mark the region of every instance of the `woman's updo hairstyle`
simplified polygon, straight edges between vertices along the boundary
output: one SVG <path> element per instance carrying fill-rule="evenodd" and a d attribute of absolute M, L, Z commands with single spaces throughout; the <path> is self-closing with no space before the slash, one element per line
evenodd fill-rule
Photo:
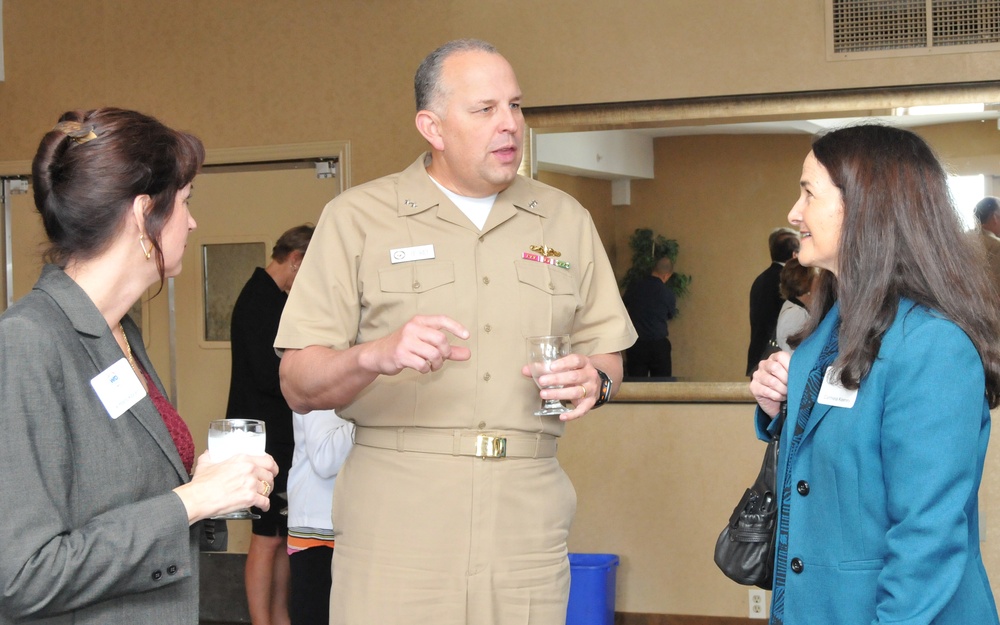
<path fill-rule="evenodd" d="M 154 118 L 134 111 L 101 107 L 90 111 L 71 111 L 63 114 L 56 126 L 43 137 L 32 164 L 32 171 L 35 205 L 41 216 L 50 244 L 45 253 L 45 261 L 64 267 L 72 260 L 86 260 L 97 256 L 109 247 L 129 216 L 134 198 L 146 194 L 153 200 L 145 211 L 144 226 L 162 281 L 164 273 L 160 233 L 172 213 L 177 192 L 193 180 L 204 160 L 204 146 L 198 138 L 169 128 Z"/>

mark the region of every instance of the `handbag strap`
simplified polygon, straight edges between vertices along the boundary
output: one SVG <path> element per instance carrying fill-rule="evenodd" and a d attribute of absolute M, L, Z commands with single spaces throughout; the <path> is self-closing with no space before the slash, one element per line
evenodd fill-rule
<path fill-rule="evenodd" d="M 774 438 L 780 438 L 787 416 L 787 400 L 781 403 L 779 414 L 775 418 L 777 421 L 774 430 Z"/>

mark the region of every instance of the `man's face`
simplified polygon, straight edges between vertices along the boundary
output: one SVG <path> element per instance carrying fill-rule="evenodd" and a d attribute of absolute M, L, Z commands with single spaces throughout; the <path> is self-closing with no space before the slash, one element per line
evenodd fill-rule
<path fill-rule="evenodd" d="M 522 156 L 524 121 L 520 106 L 521 92 L 512 67 L 501 55 L 479 51 L 466 51 L 452 54 L 443 63 L 441 81 L 442 90 L 433 106 L 440 119 L 440 154 L 436 154 L 431 172 L 437 181 L 454 192 L 471 197 L 485 197 L 506 189 L 515 179 Z"/>

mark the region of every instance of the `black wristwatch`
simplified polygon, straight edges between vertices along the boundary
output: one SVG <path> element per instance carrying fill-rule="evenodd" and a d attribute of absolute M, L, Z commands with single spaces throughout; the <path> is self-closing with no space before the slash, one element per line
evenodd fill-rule
<path fill-rule="evenodd" d="M 602 406 L 610 400 L 612 388 L 612 382 L 609 376 L 601 370 L 596 370 L 601 380 L 601 386 L 599 392 L 598 392 L 596 401 L 593 407 L 596 408 Z"/>

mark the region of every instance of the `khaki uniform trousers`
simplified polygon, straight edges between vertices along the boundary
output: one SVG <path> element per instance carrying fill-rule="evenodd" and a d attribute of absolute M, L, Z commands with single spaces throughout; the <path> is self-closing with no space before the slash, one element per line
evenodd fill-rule
<path fill-rule="evenodd" d="M 487 459 L 385 449 L 356 445 L 337 478 L 332 519 L 337 532 L 331 600 L 331 625 L 509 625 L 565 625 L 570 576 L 567 554 L 567 535 L 576 509 L 576 492 L 555 457 Z"/>

